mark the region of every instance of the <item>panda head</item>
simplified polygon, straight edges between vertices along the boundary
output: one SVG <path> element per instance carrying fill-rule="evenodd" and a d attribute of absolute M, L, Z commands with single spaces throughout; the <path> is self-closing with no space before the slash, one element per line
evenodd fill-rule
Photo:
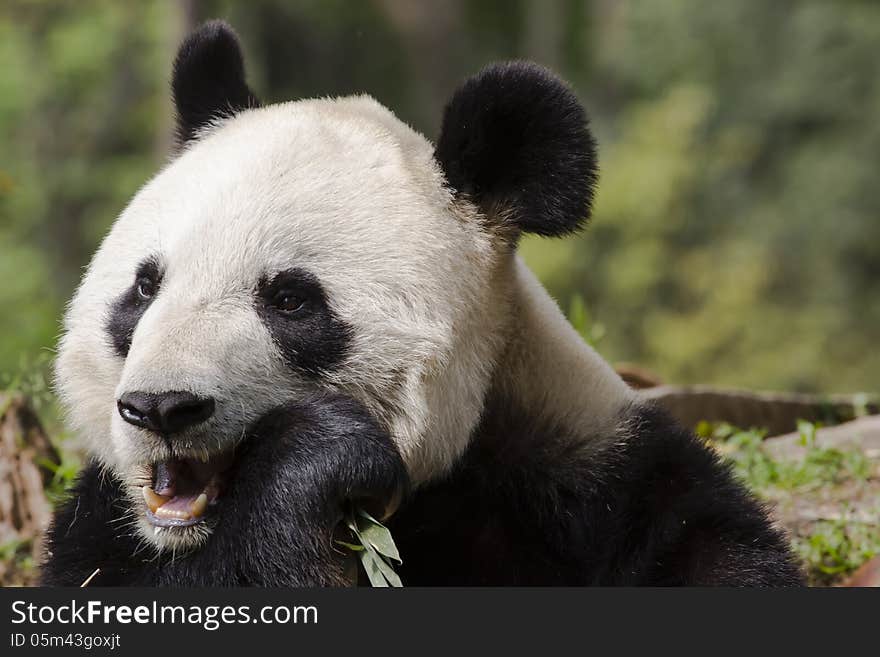
<path fill-rule="evenodd" d="M 203 488 L 210 503 L 222 504 L 222 476 L 247 428 L 273 408 L 320 390 L 341 391 L 360 400 L 391 434 L 415 484 L 443 472 L 463 450 L 477 421 L 498 358 L 517 322 L 511 302 L 511 266 L 519 234 L 561 235 L 576 230 L 588 217 L 595 177 L 594 149 L 583 110 L 568 87 L 542 68 L 524 63 L 495 64 L 464 83 L 449 102 L 436 148 L 369 96 L 299 101 L 262 107 L 247 85 L 238 40 L 226 24 L 211 21 L 182 44 L 174 66 L 173 89 L 178 118 L 178 151 L 166 167 L 139 191 L 119 217 L 93 259 L 67 313 L 57 364 L 58 387 L 72 427 L 88 441 L 91 452 L 130 489 L 132 515 L 143 535 L 161 547 L 194 547 L 210 533 L 210 523 L 196 522 L 189 510 Z M 176 470 L 187 469 L 190 486 L 157 522 L 141 495 L 143 485 L 160 486 Z"/>

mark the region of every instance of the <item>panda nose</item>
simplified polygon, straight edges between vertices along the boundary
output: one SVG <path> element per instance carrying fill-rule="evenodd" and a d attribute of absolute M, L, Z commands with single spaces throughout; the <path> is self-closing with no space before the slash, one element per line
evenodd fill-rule
<path fill-rule="evenodd" d="M 199 397 L 191 393 L 182 391 L 173 391 L 161 393 L 152 393 L 136 391 L 123 394 L 117 402 L 118 412 L 127 423 L 165 435 L 176 433 L 205 421 L 213 415 L 215 407 L 214 399 Z"/>

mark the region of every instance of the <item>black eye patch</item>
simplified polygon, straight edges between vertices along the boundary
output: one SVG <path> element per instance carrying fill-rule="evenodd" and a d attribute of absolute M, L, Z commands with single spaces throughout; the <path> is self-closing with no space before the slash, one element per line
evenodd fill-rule
<path fill-rule="evenodd" d="M 162 280 L 162 276 L 157 259 L 152 257 L 139 264 L 130 287 L 112 303 L 105 327 L 115 353 L 122 358 L 126 357 L 130 348 L 133 333 L 140 319 L 157 294 Z"/>
<path fill-rule="evenodd" d="M 345 359 L 353 339 L 353 328 L 335 315 L 328 305 L 326 293 L 316 276 L 304 269 L 292 268 L 260 280 L 257 290 L 256 309 L 289 366 L 310 376 L 316 377 L 335 368 Z"/>

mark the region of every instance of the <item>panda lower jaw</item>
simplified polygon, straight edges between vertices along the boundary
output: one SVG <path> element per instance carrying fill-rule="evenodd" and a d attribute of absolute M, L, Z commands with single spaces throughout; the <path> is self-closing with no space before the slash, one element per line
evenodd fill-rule
<path fill-rule="evenodd" d="M 142 493 L 146 507 L 145 515 L 148 522 L 156 528 L 184 528 L 203 523 L 215 508 L 226 483 L 226 474 L 233 462 L 232 451 L 212 456 L 205 460 L 190 458 L 177 458 L 153 464 L 152 486 L 143 486 Z"/>

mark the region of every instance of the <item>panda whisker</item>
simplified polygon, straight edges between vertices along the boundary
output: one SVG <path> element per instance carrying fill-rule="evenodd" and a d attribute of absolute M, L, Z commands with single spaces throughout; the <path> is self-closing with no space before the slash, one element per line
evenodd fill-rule
<path fill-rule="evenodd" d="M 125 521 L 129 521 L 133 519 L 131 516 L 133 516 L 133 512 L 126 512 L 125 514 L 117 518 L 112 519 L 108 521 L 109 524 L 114 525 Z"/>
<path fill-rule="evenodd" d="M 134 550 L 131 554 L 132 558 L 136 557 L 147 548 L 151 545 L 149 543 L 144 537 L 138 537 L 138 539 Z M 133 537 L 136 535 L 132 535 Z"/>
<path fill-rule="evenodd" d="M 138 549 L 135 554 L 139 554 L 144 549 L 151 547 L 154 549 L 154 553 L 152 557 L 146 560 L 149 563 L 153 563 L 157 561 L 160 556 L 161 551 L 145 537 L 140 537 L 139 543 L 143 545 L 143 547 Z"/>
<path fill-rule="evenodd" d="M 245 438 L 246 434 L 246 426 L 243 422 L 242 426 L 238 441 L 237 441 L 236 445 L 240 444 Z M 241 409 L 242 417 L 246 417 L 246 412 L 244 402 L 243 400 L 239 400 L 240 406 L 241 404 Z"/>
<path fill-rule="evenodd" d="M 81 499 L 78 495 L 77 499 L 76 504 L 75 510 L 74 508 L 73 518 L 70 523 L 65 534 L 65 536 L 69 535 L 70 531 L 76 522 L 80 506 Z"/>

